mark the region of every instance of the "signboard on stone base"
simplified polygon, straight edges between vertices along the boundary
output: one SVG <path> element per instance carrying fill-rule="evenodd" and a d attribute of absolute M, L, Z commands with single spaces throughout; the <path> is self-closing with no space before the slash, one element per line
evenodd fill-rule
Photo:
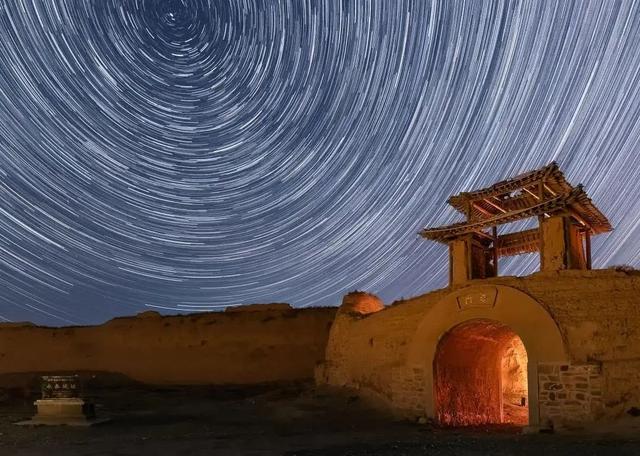
<path fill-rule="evenodd" d="M 53 376 L 43 376 L 41 386 L 42 399 L 34 401 L 38 413 L 30 420 L 18 422 L 17 425 L 58 425 L 81 426 L 90 426 L 107 421 L 109 419 L 96 419 L 94 403 L 81 398 L 81 383 L 78 375 L 57 375 Z"/>

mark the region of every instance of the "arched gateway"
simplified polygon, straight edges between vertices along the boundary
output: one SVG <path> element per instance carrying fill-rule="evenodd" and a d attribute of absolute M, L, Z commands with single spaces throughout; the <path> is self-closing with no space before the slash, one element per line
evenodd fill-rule
<path fill-rule="evenodd" d="M 526 350 L 519 336 L 507 326 L 497 321 L 481 319 L 474 319 L 456 326 L 446 333 L 439 341 L 433 365 L 435 414 L 438 422 L 445 425 L 459 426 L 500 423 L 528 425 L 528 406 L 527 357 Z"/>
<path fill-rule="evenodd" d="M 424 383 L 423 403 L 425 415 L 446 424 L 461 425 L 513 421 L 505 418 L 505 391 L 517 394 L 518 388 L 527 387 L 521 405 L 528 407 L 528 425 L 539 426 L 538 385 L 538 364 L 568 362 L 561 334 L 555 322 L 542 305 L 520 290 L 505 286 L 480 285 L 463 288 L 450 294 L 432 307 L 424 316 L 411 340 L 405 368 L 420 372 Z M 504 354 L 509 350 L 515 358 L 514 375 L 526 363 L 526 380 L 512 378 L 512 385 L 505 385 L 509 380 L 504 371 L 510 361 Z"/>
<path fill-rule="evenodd" d="M 423 229 L 420 233 L 425 238 L 448 245 L 450 262 L 449 275 L 451 286 L 469 285 L 473 279 L 488 279 L 483 286 L 467 287 L 448 296 L 427 314 L 416 333 L 409 355 L 409 364 L 423 366 L 427 385 L 423 395 L 427 415 L 454 424 L 489 422 L 504 422 L 504 393 L 501 383 L 513 383 L 517 379 L 504 376 L 500 364 L 519 364 L 516 358 L 528 357 L 527 396 L 520 401 L 529 404 L 529 423 L 533 426 L 540 424 L 538 397 L 538 364 L 567 361 L 562 337 L 553 319 L 541 305 L 523 292 L 503 286 L 491 286 L 491 279 L 498 276 L 499 257 L 539 252 L 541 271 L 556 272 L 567 269 L 591 270 L 591 236 L 612 230 L 609 222 L 588 197 L 581 185 L 574 187 L 568 182 L 556 163 L 497 183 L 489 187 L 452 196 L 447 202 L 467 219 L 450 225 Z M 513 222 L 536 219 L 538 227 L 518 232 L 509 232 L 508 228 Z M 512 350 L 514 359 L 503 360 L 507 350 Z M 512 348 L 520 345 L 525 344 L 519 355 Z M 555 392 L 549 392 L 549 396 L 556 397 Z"/>

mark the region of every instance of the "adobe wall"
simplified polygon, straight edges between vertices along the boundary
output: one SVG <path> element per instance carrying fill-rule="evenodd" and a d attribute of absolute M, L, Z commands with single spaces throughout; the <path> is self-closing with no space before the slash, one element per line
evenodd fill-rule
<path fill-rule="evenodd" d="M 123 374 L 132 379 L 149 384 L 243 384 L 277 381 L 286 381 L 312 378 L 315 365 L 323 359 L 330 327 L 336 312 L 335 308 L 292 309 L 286 305 L 235 308 L 233 312 L 206 313 L 178 316 L 161 316 L 154 312 L 145 312 L 135 317 L 117 318 L 99 326 L 51 328 L 17 324 L 0 324 L 0 375 L 35 372 L 88 371 L 103 371 Z"/>
<path fill-rule="evenodd" d="M 465 290 L 488 289 L 513 290 L 530 298 L 554 326 L 553 330 L 543 329 L 538 316 L 517 315 L 520 302 L 503 303 L 499 315 L 513 314 L 511 318 L 519 318 L 521 328 L 514 328 L 526 344 L 535 345 L 541 359 L 530 359 L 536 366 L 535 377 L 529 380 L 530 389 L 535 387 L 539 424 L 549 422 L 558 424 L 621 417 L 632 407 L 640 407 L 640 274 L 609 270 L 579 271 L 570 270 L 551 273 L 538 273 L 524 278 L 506 277 L 469 281 L 463 285 L 437 291 L 397 303 L 378 312 L 367 314 L 339 311 L 331 331 L 325 363 L 316 371 L 319 382 L 359 389 L 362 393 L 383 398 L 396 410 L 406 417 L 430 416 L 432 408 L 432 380 L 427 369 L 413 358 L 418 335 L 430 326 L 436 328 L 453 315 L 461 322 L 467 316 L 491 315 L 491 311 L 474 308 L 460 313 L 453 295 L 463 296 Z M 442 309 L 443 301 L 451 302 L 448 310 Z M 438 339 L 424 343 L 435 345 Z"/>

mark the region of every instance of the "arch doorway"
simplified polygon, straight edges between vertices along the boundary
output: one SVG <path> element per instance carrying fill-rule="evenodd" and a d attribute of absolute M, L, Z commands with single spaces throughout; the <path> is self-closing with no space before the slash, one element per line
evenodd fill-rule
<path fill-rule="evenodd" d="M 527 367 L 528 361 L 527 352 L 521 338 L 506 325 L 497 321 L 486 319 L 474 319 L 462 323 L 454 327 L 444 334 L 438 343 L 433 363 L 435 411 L 438 422 L 444 425 L 461 426 L 506 423 L 525 425 L 529 424 Z"/>

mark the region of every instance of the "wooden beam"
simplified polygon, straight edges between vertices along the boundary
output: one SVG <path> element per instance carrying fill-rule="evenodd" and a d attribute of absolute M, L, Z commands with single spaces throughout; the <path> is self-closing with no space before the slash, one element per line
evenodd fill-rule
<path fill-rule="evenodd" d="M 487 199 L 483 199 L 483 201 L 484 201 L 488 204 L 505 214 L 508 212 L 508 211 L 499 206 Z"/>
<path fill-rule="evenodd" d="M 540 197 L 530 190 L 525 187 L 523 187 L 523 190 L 529 194 L 533 197 L 538 200 L 540 200 Z"/>
<path fill-rule="evenodd" d="M 472 203 L 473 207 L 484 214 L 488 216 L 492 216 L 495 215 L 491 213 L 475 203 Z"/>
<path fill-rule="evenodd" d="M 586 220 L 579 215 L 575 210 L 569 209 L 569 212 L 573 218 L 574 217 L 577 220 L 586 228 L 590 231 L 593 229 L 591 227 Z"/>
<path fill-rule="evenodd" d="M 489 234 L 481 230 L 474 230 L 473 233 L 475 233 L 481 236 L 486 239 L 491 240 L 493 240 L 493 237 Z"/>
<path fill-rule="evenodd" d="M 557 196 L 556 192 L 555 192 L 547 185 L 543 183 L 545 189 L 555 197 L 556 196 Z"/>

